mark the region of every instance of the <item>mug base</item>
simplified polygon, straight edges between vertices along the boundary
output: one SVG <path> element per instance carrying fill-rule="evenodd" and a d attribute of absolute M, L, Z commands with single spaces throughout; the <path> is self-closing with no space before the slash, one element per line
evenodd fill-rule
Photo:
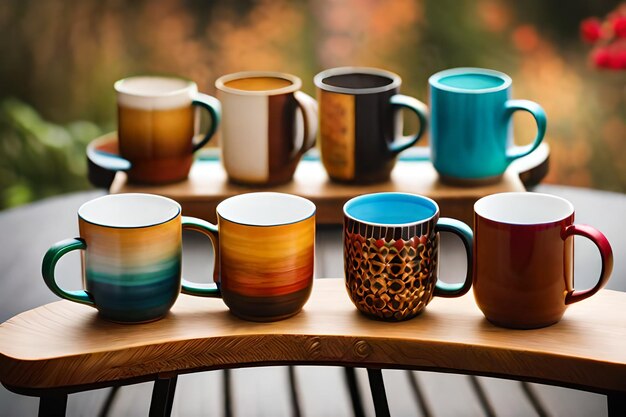
<path fill-rule="evenodd" d="M 286 178 L 282 178 L 271 181 L 250 181 L 242 180 L 230 177 L 228 177 L 228 181 L 234 185 L 247 187 L 251 186 L 258 187 L 269 187 L 287 184 L 293 180 L 293 176 Z"/>
<path fill-rule="evenodd" d="M 159 185 L 169 184 L 183 181 L 187 179 L 193 162 L 193 155 L 182 157 L 167 158 L 151 161 L 144 161 L 140 160 L 131 162 L 132 166 L 128 173 L 128 182 L 134 184 Z"/>
<path fill-rule="evenodd" d="M 252 296 L 242 295 L 221 286 L 223 300 L 233 315 L 248 321 L 261 322 L 269 322 L 282 320 L 295 315 L 300 312 L 308 299 L 312 289 L 312 282 L 304 288 L 295 292 L 277 296 Z"/>
<path fill-rule="evenodd" d="M 138 324 L 143 324 L 150 323 L 163 319 L 167 314 L 167 313 L 157 317 L 139 321 L 127 321 L 116 319 L 110 318 L 100 313 L 97 315 L 102 319 L 106 321 L 118 324 L 127 324 L 131 325 Z"/>
<path fill-rule="evenodd" d="M 239 318 L 247 321 L 258 322 L 271 322 L 283 320 L 287 319 L 296 315 L 302 311 L 302 309 L 297 310 L 299 311 L 291 312 L 287 314 L 276 316 L 250 316 L 231 311 L 233 315 Z"/>
<path fill-rule="evenodd" d="M 529 330 L 543 328 L 553 325 L 559 322 L 560 318 L 557 319 L 539 323 L 517 323 L 501 321 L 491 319 L 486 317 L 486 320 L 492 324 L 498 327 L 521 330 Z"/>
<path fill-rule="evenodd" d="M 424 309 L 418 311 L 407 315 L 401 318 L 397 318 L 393 316 L 389 317 L 385 317 L 380 315 L 373 314 L 365 311 L 363 311 L 357 308 L 358 311 L 367 318 L 379 321 L 386 322 L 400 322 L 409 320 L 415 318 L 423 313 Z"/>
<path fill-rule="evenodd" d="M 482 186 L 494 184 L 499 182 L 502 178 L 503 174 L 495 176 L 478 178 L 463 178 L 455 177 L 439 174 L 439 178 L 441 183 L 452 185 L 470 187 Z"/>

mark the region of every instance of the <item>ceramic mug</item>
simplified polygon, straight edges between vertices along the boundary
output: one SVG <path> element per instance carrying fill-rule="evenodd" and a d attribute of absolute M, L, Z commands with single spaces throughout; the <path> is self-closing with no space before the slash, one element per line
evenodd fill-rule
<path fill-rule="evenodd" d="M 258 185 L 275 185 L 290 181 L 303 154 L 315 144 L 317 129 L 317 104 L 315 100 L 300 90 L 302 83 L 297 76 L 276 72 L 249 71 L 225 75 L 216 80 L 217 95 L 223 106 L 223 117 L 221 143 L 223 165 L 230 180 L 236 183 Z"/>
<path fill-rule="evenodd" d="M 439 72 L 429 77 L 431 118 L 430 125 L 430 141 L 432 162 L 442 181 L 467 185 L 492 183 L 498 181 L 510 163 L 519 158 L 527 155 L 539 146 L 544 136 L 546 128 L 546 116 L 540 105 L 529 100 L 510 100 L 512 80 L 508 75 L 497 71 L 477 68 L 456 68 Z M 537 134 L 532 144 L 527 146 L 513 146 L 511 119 L 514 112 L 519 110 L 527 111 L 533 116 L 537 124 Z"/>
<path fill-rule="evenodd" d="M 126 323 L 137 323 L 157 320 L 167 313 L 177 298 L 181 288 L 182 229 L 194 229 L 198 219 L 181 216 L 181 207 L 177 202 L 161 196 L 130 193 L 104 196 L 85 203 L 78 209 L 79 237 L 58 242 L 47 251 L 42 264 L 42 273 L 44 281 L 51 291 L 60 297 L 95 307 L 103 318 L 112 321 Z M 82 263 L 84 290 L 70 291 L 59 288 L 55 278 L 55 266 L 59 259 L 67 253 L 75 250 L 82 250 Z M 191 284 L 186 291 L 195 292 Z"/>
<path fill-rule="evenodd" d="M 220 121 L 220 103 L 216 98 L 198 92 L 197 86 L 194 82 L 179 78 L 155 76 L 136 76 L 117 81 L 114 86 L 117 96 L 119 154 L 102 154 L 97 160 L 97 164 L 110 171 L 127 171 L 129 183 L 162 184 L 184 180 L 188 176 L 193 160 L 193 154 L 207 143 L 216 131 Z M 196 122 L 195 107 L 201 107 L 208 111 L 211 121 L 207 132 L 199 142 L 193 143 Z"/>
<path fill-rule="evenodd" d="M 392 321 L 406 320 L 418 315 L 435 296 L 456 297 L 466 294 L 472 284 L 472 231 L 464 222 L 448 218 L 439 218 L 439 207 L 433 200 L 419 195 L 390 192 L 361 195 L 350 200 L 344 206 L 344 266 L 347 292 L 358 310 L 371 317 Z M 463 242 L 467 255 L 468 267 L 464 282 L 457 284 L 448 284 L 438 279 L 439 247 L 439 231 L 455 233 Z"/>
<path fill-rule="evenodd" d="M 487 196 L 477 201 L 474 206 L 475 237 L 474 260 L 474 292 L 477 304 L 489 321 L 500 326 L 525 329 L 548 326 L 560 320 L 568 305 L 582 300 L 594 294 L 606 284 L 612 271 L 613 261 L 612 249 L 605 236 L 591 226 L 574 224 L 574 208 L 570 202 L 557 196 L 535 193 L 503 193 Z M 593 288 L 581 291 L 573 289 L 574 235 L 586 236 L 598 247 L 602 262 L 602 269 L 599 280 Z"/>
<path fill-rule="evenodd" d="M 394 73 L 380 69 L 360 67 L 342 67 L 326 70 L 316 75 L 314 81 L 318 91 L 318 100 L 320 108 L 320 122 L 319 136 L 322 162 L 330 178 L 335 181 L 353 183 L 366 183 L 388 181 L 398 154 L 416 143 L 426 129 L 428 113 L 426 106 L 415 98 L 399 94 L 401 78 Z M 399 110 L 408 109 L 417 115 L 420 121 L 419 132 L 406 138 L 401 137 L 402 127 Z"/>
<path fill-rule="evenodd" d="M 218 288 L 197 289 L 190 291 L 193 295 L 221 297 L 232 313 L 244 319 L 254 321 L 271 321 L 283 319 L 297 314 L 309 298 L 313 282 L 315 230 L 315 205 L 307 199 L 294 195 L 270 192 L 259 192 L 237 195 L 221 202 L 216 208 L 218 223 L 213 225 L 205 221 L 196 220 L 197 230 L 206 233 L 212 240 L 215 253 L 215 272 Z"/>

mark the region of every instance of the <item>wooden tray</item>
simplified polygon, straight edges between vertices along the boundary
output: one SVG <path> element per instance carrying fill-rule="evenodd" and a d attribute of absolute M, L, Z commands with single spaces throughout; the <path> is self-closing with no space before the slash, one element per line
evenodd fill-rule
<path fill-rule="evenodd" d="M 117 174 L 110 188 L 111 194 L 118 193 L 137 192 L 158 194 L 174 199 L 182 205 L 184 214 L 202 218 L 212 222 L 216 221 L 215 209 L 218 203 L 230 196 L 253 191 L 274 191 L 300 195 L 313 201 L 317 207 L 317 224 L 342 224 L 342 205 L 352 197 L 366 193 L 390 191 L 407 192 L 425 195 L 433 199 L 439 204 L 442 216 L 453 217 L 472 225 L 473 204 L 480 198 L 493 193 L 525 190 L 517 169 L 510 168 L 499 183 L 480 187 L 458 187 L 442 184 L 430 161 L 399 160 L 392 173 L 391 180 L 385 183 L 357 186 L 338 184 L 330 181 L 321 163 L 317 160 L 304 160 L 300 162 L 292 182 L 279 186 L 263 188 L 237 185 L 230 183 L 220 162 L 214 158 L 196 161 L 192 167 L 189 177 L 186 181 L 162 186 L 151 186 L 128 184 L 124 173 Z"/>

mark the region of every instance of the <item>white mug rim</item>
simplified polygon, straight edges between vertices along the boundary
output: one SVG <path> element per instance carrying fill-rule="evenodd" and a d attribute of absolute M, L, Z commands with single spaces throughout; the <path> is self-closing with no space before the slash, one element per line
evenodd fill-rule
<path fill-rule="evenodd" d="M 236 195 L 228 198 L 219 203 L 216 208 L 216 212 L 218 216 L 218 221 L 222 219 L 232 223 L 252 227 L 270 227 L 281 226 L 300 223 L 315 216 L 316 212 L 316 207 L 314 203 L 303 197 L 293 194 L 274 192 L 254 192 Z M 260 202 L 264 200 L 268 200 L 272 199 L 276 202 L 280 199 L 284 205 L 293 203 L 289 216 L 279 219 L 275 212 L 268 215 L 261 211 L 266 208 Z M 241 210 L 242 203 L 246 204 L 255 203 L 254 205 L 250 206 L 250 210 L 255 210 L 253 215 L 249 210 L 244 213 L 236 211 Z M 275 211 L 277 207 L 272 207 Z M 300 210 L 296 214 L 295 210 Z"/>
<path fill-rule="evenodd" d="M 561 197 L 552 194 L 529 192 L 508 192 L 492 194 L 484 197 L 478 200 L 474 205 L 474 213 L 481 218 L 500 224 L 522 226 L 535 226 L 559 223 L 575 214 L 575 209 L 572 203 Z M 516 204 L 507 207 L 507 211 L 494 205 L 509 202 L 514 199 Z M 526 201 L 535 200 L 535 206 L 531 207 L 520 204 L 524 200 Z M 547 207 L 546 204 L 553 204 L 552 207 Z M 547 209 L 553 211 L 547 213 Z M 559 206 L 553 206 L 557 203 Z M 543 210 L 541 213 L 537 210 Z M 528 210 L 535 210 L 531 212 Z"/>
<path fill-rule="evenodd" d="M 179 203 L 169 198 L 154 194 L 140 193 L 124 193 L 120 194 L 111 194 L 99 197 L 86 202 L 81 205 L 77 211 L 78 219 L 90 224 L 102 227 L 114 229 L 139 229 L 148 228 L 167 223 L 172 220 L 181 215 L 182 209 Z M 116 222 L 111 220 L 102 220 L 100 216 L 89 211 L 95 209 L 91 206 L 98 206 L 104 204 L 110 205 L 111 201 L 120 200 L 126 200 L 129 199 L 139 199 L 155 201 L 167 205 L 170 212 L 164 214 L 157 219 L 150 221 L 134 221 L 133 224 L 124 224 L 120 221 Z"/>
<path fill-rule="evenodd" d="M 347 66 L 327 69 L 314 76 L 314 84 L 321 90 L 329 92 L 354 95 L 367 94 L 372 94 L 384 92 L 400 88 L 402 81 L 399 75 L 390 71 L 373 67 Z M 326 78 L 342 75 L 349 75 L 352 74 L 361 74 L 378 76 L 390 79 L 391 83 L 377 87 L 357 88 L 341 87 L 332 85 L 325 82 Z"/>

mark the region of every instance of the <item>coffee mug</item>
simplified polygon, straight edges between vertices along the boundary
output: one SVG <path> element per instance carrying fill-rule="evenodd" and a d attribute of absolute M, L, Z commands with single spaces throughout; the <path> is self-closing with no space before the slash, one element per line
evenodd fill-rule
<path fill-rule="evenodd" d="M 344 205 L 344 266 L 347 292 L 358 310 L 368 316 L 379 319 L 394 321 L 410 319 L 420 313 L 434 296 L 457 297 L 465 294 L 472 286 L 472 231 L 464 222 L 448 218 L 439 218 L 439 207 L 433 200 L 419 195 L 391 192 L 361 195 L 350 200 Z M 439 254 L 439 231 L 454 233 L 462 240 L 466 251 L 468 267 L 464 282 L 456 284 L 449 284 L 438 280 Z"/>
<path fill-rule="evenodd" d="M 95 307 L 103 319 L 122 323 L 138 323 L 156 320 L 164 316 L 175 302 L 181 289 L 182 229 L 196 229 L 197 218 L 181 217 L 181 207 L 177 202 L 161 196 L 131 193 L 104 196 L 85 203 L 78 209 L 79 237 L 58 242 L 48 250 L 43 260 L 42 273 L 44 281 L 51 291 L 60 297 Z M 82 265 L 84 290 L 70 291 L 59 288 L 55 278 L 55 265 L 64 254 L 76 250 L 82 250 Z"/>
<path fill-rule="evenodd" d="M 317 104 L 315 100 L 300 90 L 302 83 L 297 76 L 276 72 L 249 71 L 225 75 L 216 80 L 217 95 L 223 105 L 223 121 L 221 131 L 221 144 L 223 165 L 230 180 L 236 183 L 258 185 L 275 185 L 290 181 L 303 154 L 315 144 L 317 129 Z"/>
<path fill-rule="evenodd" d="M 426 106 L 415 98 L 398 94 L 402 79 L 394 73 L 380 69 L 360 67 L 343 67 L 326 70 L 316 75 L 314 81 L 318 91 L 318 99 L 320 110 L 320 122 L 319 136 L 322 162 L 330 178 L 338 182 L 357 183 L 368 183 L 388 181 L 398 154 L 416 143 L 426 129 L 428 112 Z M 417 115 L 420 121 L 419 132 L 409 137 L 402 138 L 402 126 L 399 110 L 407 108 Z"/>
<path fill-rule="evenodd" d="M 164 184 L 183 180 L 187 178 L 193 161 L 193 154 L 210 140 L 217 129 L 220 121 L 220 103 L 216 98 L 198 92 L 197 86 L 194 82 L 178 78 L 155 76 L 136 76 L 117 81 L 114 86 L 117 95 L 119 155 L 104 155 L 98 159 L 98 164 L 110 171 L 127 171 L 129 183 Z M 196 121 L 194 113 L 197 106 L 207 110 L 211 119 L 208 131 L 198 143 L 193 143 Z"/>
<path fill-rule="evenodd" d="M 570 202 L 557 196 L 535 193 L 503 193 L 487 196 L 477 201 L 474 206 L 475 237 L 474 260 L 474 292 L 477 304 L 489 321 L 503 327 L 526 329 L 548 326 L 560 320 L 568 305 L 585 299 L 594 294 L 606 284 L 612 271 L 613 261 L 612 249 L 605 236 L 591 226 L 574 224 L 574 208 Z M 574 235 L 584 236 L 589 239 L 598 247 L 602 261 L 602 269 L 599 280 L 593 288 L 579 291 L 573 288 Z"/>
<path fill-rule="evenodd" d="M 283 319 L 297 314 L 309 298 L 313 282 L 315 230 L 315 205 L 307 199 L 294 195 L 270 192 L 259 192 L 237 195 L 221 202 L 216 209 L 218 221 L 218 226 L 196 219 L 197 230 L 207 234 L 211 238 L 216 256 L 214 270 L 219 288 L 197 288 L 193 289 L 183 286 L 183 292 L 202 296 L 221 297 L 232 313 L 241 318 L 253 321 L 273 321 Z"/>
<path fill-rule="evenodd" d="M 486 184 L 498 181 L 511 162 L 530 153 L 537 148 L 543 139 L 546 128 L 546 116 L 540 105 L 529 100 L 510 100 L 512 80 L 508 75 L 497 71 L 477 68 L 456 68 L 439 72 L 429 77 L 431 118 L 430 122 L 430 141 L 432 162 L 442 181 L 446 182 L 470 185 Z M 514 112 L 519 110 L 527 111 L 533 116 L 537 124 L 537 134 L 532 144 L 525 146 L 513 146 L 511 119 Z"/>

